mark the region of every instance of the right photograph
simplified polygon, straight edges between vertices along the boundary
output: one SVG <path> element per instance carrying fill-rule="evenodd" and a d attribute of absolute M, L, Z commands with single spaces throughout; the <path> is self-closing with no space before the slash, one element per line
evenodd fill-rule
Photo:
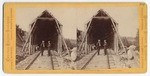
<path fill-rule="evenodd" d="M 139 47 L 139 31 L 138 21 L 139 23 L 138 14 L 138 8 L 136 7 L 111 7 L 109 8 L 106 7 L 102 8 L 79 8 L 78 11 L 81 11 L 80 12 L 76 14 L 81 15 L 82 15 L 82 21 L 77 21 L 81 24 L 77 25 L 77 57 L 76 61 L 77 69 L 82 70 L 89 70 L 108 69 L 115 69 L 134 68 L 139 68 L 140 66 L 140 59 L 139 52 L 140 54 Z M 81 13 L 82 10 L 85 13 Z"/>

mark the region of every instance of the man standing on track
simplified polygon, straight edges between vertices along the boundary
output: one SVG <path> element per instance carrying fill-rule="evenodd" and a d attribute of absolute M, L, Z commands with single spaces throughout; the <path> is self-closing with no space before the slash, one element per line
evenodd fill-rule
<path fill-rule="evenodd" d="M 96 45 L 97 45 L 98 56 L 100 54 L 101 46 L 101 41 L 99 39 Z"/>
<path fill-rule="evenodd" d="M 48 56 L 51 56 L 51 44 L 49 40 L 48 42 L 48 47 L 47 45 L 48 49 Z"/>
<path fill-rule="evenodd" d="M 108 54 L 107 53 L 107 42 L 108 41 L 104 40 L 104 55 Z"/>
<path fill-rule="evenodd" d="M 41 46 L 41 56 L 43 56 L 43 54 L 45 47 L 45 43 L 46 42 L 42 41 Z"/>

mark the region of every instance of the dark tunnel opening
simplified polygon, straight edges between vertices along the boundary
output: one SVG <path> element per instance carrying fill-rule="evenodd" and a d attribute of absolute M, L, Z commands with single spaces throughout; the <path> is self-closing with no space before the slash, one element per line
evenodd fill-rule
<path fill-rule="evenodd" d="M 89 29 L 88 31 L 88 35 L 87 40 L 88 40 L 88 44 L 95 44 L 96 46 L 97 41 L 100 40 L 101 40 L 101 44 L 104 45 L 104 40 L 108 41 L 107 42 L 107 47 L 109 48 L 113 48 L 114 42 L 114 31 L 113 31 L 111 19 L 109 18 L 105 19 L 105 18 L 96 19 L 98 18 L 93 18 Z"/>
<path fill-rule="evenodd" d="M 32 45 L 36 45 L 40 46 L 41 42 L 44 41 L 45 41 L 45 44 L 46 46 L 49 40 L 51 43 L 51 49 L 56 50 L 57 50 L 58 37 L 57 26 L 55 20 L 50 20 L 46 19 L 42 20 L 43 19 L 38 19 L 35 24 L 35 28 L 34 32 L 32 36 L 32 41 L 31 39 L 32 42 L 31 43 Z"/>

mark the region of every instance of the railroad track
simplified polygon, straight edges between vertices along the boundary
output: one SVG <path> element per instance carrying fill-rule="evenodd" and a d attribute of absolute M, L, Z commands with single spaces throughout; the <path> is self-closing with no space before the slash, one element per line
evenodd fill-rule
<path fill-rule="evenodd" d="M 107 55 L 108 61 L 108 69 L 111 69 L 116 68 L 115 63 L 115 61 L 112 55 Z"/>
<path fill-rule="evenodd" d="M 59 69 L 59 65 L 56 57 L 52 51 L 51 50 L 52 54 L 51 56 L 47 56 L 47 51 L 44 51 L 44 55 L 43 56 L 39 55 L 41 54 L 40 51 L 30 56 L 19 64 L 17 65 L 17 69 L 28 70 L 32 70 L 37 69 L 35 70 L 41 69 L 54 70 L 58 70 Z"/>
<path fill-rule="evenodd" d="M 56 57 L 53 53 L 50 57 L 52 68 L 52 70 L 59 70 L 59 68 L 60 70 L 59 65 Z"/>
<path fill-rule="evenodd" d="M 91 58 L 87 59 L 89 60 L 87 61 L 86 62 L 83 66 L 84 67 L 79 68 L 82 70 L 87 69 L 94 69 L 101 68 L 105 69 L 103 68 L 107 69 L 111 69 L 115 68 L 115 62 L 112 55 L 108 54 L 104 56 L 105 55 L 97 55 L 97 52 L 93 53 L 95 54 L 91 54 L 93 55 L 89 57 Z M 99 58 L 100 57 L 102 58 Z M 98 63 L 99 62 L 101 63 Z"/>
<path fill-rule="evenodd" d="M 41 68 L 46 69 L 47 68 L 47 69 L 50 69 L 50 70 L 58 70 L 59 69 L 59 65 L 55 55 L 54 55 L 53 51 L 51 51 L 51 55 L 49 56 L 46 55 L 46 56 L 43 57 L 41 56 L 42 57 L 41 59 L 42 59 L 41 62 L 38 63 L 41 63 L 41 64 L 39 64 L 39 66 L 35 67 L 36 68 L 40 66 Z M 34 67 L 37 64 L 31 63 L 31 66 L 33 65 Z M 40 55 L 39 55 L 39 58 L 40 58 Z M 36 59 L 38 59 L 38 57 Z M 44 59 L 46 59 L 46 61 Z M 35 59 L 34 61 L 36 61 Z M 49 68 L 47 68 L 48 66 Z M 42 66 L 42 65 L 44 65 Z M 40 59 L 39 60 L 40 60 Z M 38 62 L 38 61 L 37 62 Z M 35 62 L 36 63 L 36 62 Z M 47 66 L 46 66 L 47 65 Z M 32 68 L 32 67 L 31 67 Z M 46 67 L 46 68 L 45 67 Z"/>

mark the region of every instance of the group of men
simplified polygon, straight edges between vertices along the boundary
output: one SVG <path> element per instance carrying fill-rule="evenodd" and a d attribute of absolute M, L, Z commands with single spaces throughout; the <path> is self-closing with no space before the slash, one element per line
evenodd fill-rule
<path fill-rule="evenodd" d="M 40 44 L 41 52 L 41 56 L 43 56 L 43 53 L 46 47 L 45 42 L 46 41 L 42 41 L 41 46 Z M 48 56 L 51 56 L 51 42 L 49 40 L 47 45 L 48 51 Z"/>
<path fill-rule="evenodd" d="M 107 41 L 105 39 L 103 45 L 102 44 L 100 38 L 96 44 L 97 49 L 98 53 L 98 55 L 100 55 L 100 51 L 104 46 L 104 55 L 108 54 L 107 53 Z M 40 43 L 41 52 L 41 56 L 43 56 L 43 53 L 46 47 L 45 41 L 42 41 L 41 45 Z M 49 40 L 47 45 L 48 51 L 48 56 L 52 55 L 51 54 L 51 42 Z"/>
<path fill-rule="evenodd" d="M 108 41 L 104 40 L 104 44 L 102 45 L 100 38 L 96 44 L 98 53 L 98 55 L 100 55 L 100 51 L 102 48 L 103 46 L 104 48 L 104 55 L 107 55 L 107 42 Z"/>

